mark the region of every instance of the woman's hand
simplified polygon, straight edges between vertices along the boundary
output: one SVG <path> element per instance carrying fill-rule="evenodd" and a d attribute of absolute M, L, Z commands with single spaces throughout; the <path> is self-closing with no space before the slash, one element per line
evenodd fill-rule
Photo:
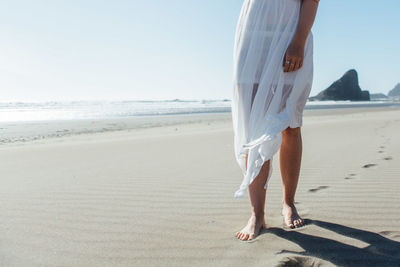
<path fill-rule="evenodd" d="M 319 0 L 303 0 L 301 3 L 301 7 L 298 25 L 297 24 L 296 32 L 285 54 L 283 64 L 284 72 L 288 72 L 295 71 L 302 67 L 304 57 L 304 53 L 306 40 L 311 30 L 316 14 Z"/>
<path fill-rule="evenodd" d="M 287 50 L 285 54 L 283 63 L 284 71 L 285 72 L 290 72 L 295 71 L 301 68 L 303 64 L 305 46 L 301 43 L 294 41 L 293 40 L 287 49 Z"/>

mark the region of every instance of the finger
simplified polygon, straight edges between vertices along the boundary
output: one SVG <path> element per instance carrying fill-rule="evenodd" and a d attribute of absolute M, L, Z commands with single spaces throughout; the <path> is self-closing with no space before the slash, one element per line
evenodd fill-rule
<path fill-rule="evenodd" d="M 300 67 L 301 62 L 299 59 L 296 63 L 294 70 L 297 71 Z"/>
<path fill-rule="evenodd" d="M 290 64 L 289 71 L 290 72 L 294 71 L 294 70 L 296 63 L 296 59 L 292 59 Z"/>
<path fill-rule="evenodd" d="M 285 56 L 283 61 L 283 65 L 284 71 L 286 71 L 286 67 L 287 63 L 286 64 L 287 60 L 286 56 Z"/>
<path fill-rule="evenodd" d="M 291 63 L 290 64 L 289 71 L 292 72 L 293 71 L 296 64 L 297 59 L 298 58 L 295 57 L 291 58 Z"/>
<path fill-rule="evenodd" d="M 284 71 L 287 72 L 289 71 L 291 65 L 291 61 L 290 57 L 287 57 L 286 61 L 285 62 Z"/>
<path fill-rule="evenodd" d="M 300 62 L 300 69 L 303 65 L 303 58 Z"/>
<path fill-rule="evenodd" d="M 293 72 L 294 70 L 294 68 L 296 64 L 295 62 L 291 62 L 289 70 L 289 72 Z"/>
<path fill-rule="evenodd" d="M 300 61 L 301 59 L 300 58 L 296 58 L 296 61 L 293 63 L 295 63 L 293 67 L 293 71 L 297 71 L 299 68 Z"/>
<path fill-rule="evenodd" d="M 286 62 L 285 61 L 284 72 L 288 72 L 289 70 L 290 63 Z"/>
<path fill-rule="evenodd" d="M 303 63 L 303 58 L 299 58 L 298 65 L 297 69 L 300 69 L 302 67 Z"/>
<path fill-rule="evenodd" d="M 283 71 L 288 72 L 290 67 L 290 66 L 292 58 L 293 57 L 291 57 L 287 55 L 286 56 L 284 68 L 286 69 Z"/>

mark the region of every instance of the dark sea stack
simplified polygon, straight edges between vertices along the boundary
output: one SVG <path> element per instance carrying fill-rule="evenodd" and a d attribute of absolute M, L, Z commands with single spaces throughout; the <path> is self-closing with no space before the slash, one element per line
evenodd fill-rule
<path fill-rule="evenodd" d="M 400 83 L 398 83 L 393 89 L 389 91 L 388 96 L 391 98 L 399 98 L 400 96 Z"/>
<path fill-rule="evenodd" d="M 314 97 L 310 98 L 310 100 L 333 100 L 337 101 L 341 100 L 362 101 L 370 101 L 370 96 L 369 91 L 362 91 L 359 85 L 358 75 L 355 69 L 351 69 L 344 74 L 340 79 L 336 81 L 328 88 L 324 90 Z"/>

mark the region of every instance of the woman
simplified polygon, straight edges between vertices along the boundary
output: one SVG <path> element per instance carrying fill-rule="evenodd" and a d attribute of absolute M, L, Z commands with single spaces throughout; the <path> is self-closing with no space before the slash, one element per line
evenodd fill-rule
<path fill-rule="evenodd" d="M 243 172 L 244 177 L 239 189 L 235 193 L 235 198 L 241 198 L 248 189 L 250 197 L 252 215 L 244 228 L 236 233 L 237 238 L 244 240 L 254 239 L 265 225 L 264 213 L 267 184 L 272 172 L 272 159 L 275 153 L 280 149 L 279 157 L 283 188 L 282 214 L 286 225 L 291 228 L 300 227 L 305 223 L 296 211 L 294 201 L 300 170 L 302 148 L 301 131 L 303 110 L 311 89 L 313 76 L 313 38 L 311 30 L 315 17 L 319 0 L 244 0 L 237 26 L 234 49 L 234 86 L 232 104 L 232 115 L 234 134 L 234 145 L 236 159 Z"/>

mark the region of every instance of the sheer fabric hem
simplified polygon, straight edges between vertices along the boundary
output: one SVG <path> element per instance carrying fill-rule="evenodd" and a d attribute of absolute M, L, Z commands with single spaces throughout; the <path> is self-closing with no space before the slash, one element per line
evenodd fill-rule
<path fill-rule="evenodd" d="M 269 181 L 272 175 L 273 168 L 272 165 L 274 156 L 278 151 L 281 145 L 282 140 L 282 136 L 281 132 L 285 129 L 282 130 L 273 135 L 266 136 L 265 135 L 263 139 L 259 140 L 257 144 L 253 144 L 248 150 L 248 170 L 250 169 L 252 171 L 244 172 L 244 177 L 242 182 L 238 190 L 234 194 L 234 198 L 241 198 L 244 196 L 250 185 L 258 175 L 262 167 L 265 162 L 269 161 L 269 170 L 264 189 L 267 189 Z M 245 153 L 241 153 L 242 157 L 241 156 L 241 160 L 245 161 Z M 263 148 L 268 146 L 268 149 L 264 149 L 264 151 L 268 151 L 268 155 L 263 153 Z M 249 168 L 250 163 L 255 165 Z"/>
<path fill-rule="evenodd" d="M 287 119 L 279 118 L 269 118 L 275 122 L 279 121 L 274 128 L 275 132 L 274 134 L 265 134 L 259 138 L 242 146 L 242 150 L 240 152 L 241 160 L 245 161 L 245 155 L 248 154 L 248 164 L 252 164 L 254 161 L 254 166 L 251 172 L 243 172 L 244 177 L 239 189 L 234 193 L 234 198 L 242 198 L 250 185 L 258 175 L 264 163 L 270 160 L 269 167 L 269 172 L 263 189 L 267 189 L 269 181 L 272 175 L 273 166 L 272 166 L 273 158 L 280 148 L 282 141 L 282 131 L 288 128 L 288 127 L 293 128 L 301 127 L 303 123 L 302 120 L 302 111 L 291 118 L 285 118 Z M 281 115 L 288 115 L 288 111 L 286 108 Z M 262 152 L 268 151 L 268 155 Z M 244 162 L 240 165 L 244 166 Z"/>
<path fill-rule="evenodd" d="M 252 171 L 247 173 L 239 189 L 235 192 L 234 197 L 235 198 L 243 198 L 250 185 L 255 179 L 258 175 L 259 174 L 262 167 L 265 162 L 270 161 L 269 164 L 269 170 L 265 185 L 264 184 L 264 189 L 267 189 L 269 181 L 272 175 L 273 168 L 272 165 L 273 161 L 273 157 L 277 152 L 279 150 L 280 144 L 279 145 L 269 158 L 264 158 L 260 157 L 256 162 L 256 166 Z"/>

